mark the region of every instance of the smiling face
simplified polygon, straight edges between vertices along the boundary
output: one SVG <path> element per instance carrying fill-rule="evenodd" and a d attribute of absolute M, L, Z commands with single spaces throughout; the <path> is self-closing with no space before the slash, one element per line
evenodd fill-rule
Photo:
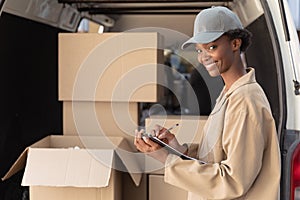
<path fill-rule="evenodd" d="M 226 36 L 224 35 L 212 42 L 205 44 L 196 44 L 196 49 L 198 53 L 198 61 L 202 64 L 203 64 L 207 71 L 209 72 L 210 76 L 214 77 L 223 73 L 227 72 L 235 62 L 236 53 L 240 54 L 239 53 L 239 48 L 241 43 L 241 39 L 228 40 L 230 39 Z"/>

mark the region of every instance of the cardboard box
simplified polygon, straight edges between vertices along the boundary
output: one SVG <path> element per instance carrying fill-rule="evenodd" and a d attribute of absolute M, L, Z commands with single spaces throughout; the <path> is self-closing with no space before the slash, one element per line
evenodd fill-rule
<path fill-rule="evenodd" d="M 176 115 L 170 115 L 164 116 L 154 115 L 149 118 L 145 118 L 145 127 L 147 132 L 149 132 L 153 129 L 156 124 L 160 125 L 166 128 L 172 127 L 173 125 L 178 123 L 180 125 L 171 130 L 171 132 L 175 134 L 177 139 L 180 143 L 200 143 L 202 140 L 202 131 L 207 120 L 207 116 L 195 116 L 185 115 L 187 116 L 181 115 L 182 116 Z"/>
<path fill-rule="evenodd" d="M 181 189 L 171 185 L 164 182 L 164 176 L 162 175 L 149 175 L 149 200 L 170 200 L 168 199 L 176 200 L 180 200 L 187 199 L 188 193 L 187 191 Z"/>
<path fill-rule="evenodd" d="M 75 200 L 122 200 L 121 173 L 127 171 L 136 185 L 140 183 L 141 174 L 135 173 L 131 173 L 131 170 L 137 171 L 139 167 L 138 164 L 131 155 L 131 149 L 123 138 L 117 137 L 108 137 L 86 136 L 82 137 L 76 136 L 56 136 L 52 135 L 44 138 L 36 143 L 25 149 L 24 151 L 2 180 L 5 180 L 21 169 L 25 167 L 22 183 L 23 186 L 30 186 L 30 199 L 33 200 Z"/>
<path fill-rule="evenodd" d="M 129 144 L 134 150 L 135 148 L 133 143 L 134 141 L 134 131 L 137 127 L 138 123 L 138 104 L 133 102 L 129 103 L 121 102 L 88 102 L 84 101 L 78 102 L 69 102 L 65 101 L 63 104 L 63 131 L 64 135 L 97 136 L 114 136 L 123 137 Z"/>
<path fill-rule="evenodd" d="M 163 92 L 160 88 L 159 83 L 164 79 L 162 71 L 164 69 L 158 64 L 163 64 L 163 50 L 160 49 L 161 37 L 158 33 L 140 33 L 127 32 L 123 33 L 105 33 L 101 34 L 93 33 L 59 33 L 59 100 L 66 101 L 108 101 L 131 102 L 155 102 L 159 101 L 159 97 Z"/>

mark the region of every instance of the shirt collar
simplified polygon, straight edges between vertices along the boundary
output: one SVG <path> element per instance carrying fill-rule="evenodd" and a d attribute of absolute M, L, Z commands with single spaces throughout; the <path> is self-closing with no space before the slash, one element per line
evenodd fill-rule
<path fill-rule="evenodd" d="M 227 92 L 225 93 L 226 97 L 228 97 L 237 89 L 242 86 L 247 84 L 254 83 L 256 82 L 255 73 L 255 69 L 250 67 L 246 69 L 247 73 L 248 74 L 246 74 L 238 79 L 238 80 L 234 82 Z M 222 92 L 224 92 L 225 86 Z"/>
<path fill-rule="evenodd" d="M 223 105 L 228 97 L 238 88 L 244 85 L 257 82 L 256 81 L 255 76 L 255 72 L 254 68 L 250 68 L 250 67 L 246 69 L 247 73 L 241 77 L 236 81 L 235 81 L 227 92 L 225 92 L 225 85 L 224 87 L 216 101 L 216 105 L 215 106 L 211 113 L 211 115 L 212 115 L 220 110 Z"/>

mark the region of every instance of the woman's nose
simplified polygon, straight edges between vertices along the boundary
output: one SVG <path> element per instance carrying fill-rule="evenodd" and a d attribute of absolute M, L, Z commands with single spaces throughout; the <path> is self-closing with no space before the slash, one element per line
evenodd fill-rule
<path fill-rule="evenodd" d="M 211 59 L 211 56 L 207 53 L 209 52 L 203 51 L 202 52 L 198 54 L 198 61 L 203 64 L 205 62 Z"/>

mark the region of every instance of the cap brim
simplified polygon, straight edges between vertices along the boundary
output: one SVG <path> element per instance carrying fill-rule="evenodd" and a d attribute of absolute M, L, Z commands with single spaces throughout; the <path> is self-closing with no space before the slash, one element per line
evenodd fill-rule
<path fill-rule="evenodd" d="M 223 32 L 205 32 L 198 34 L 195 36 L 194 36 L 182 44 L 181 49 L 185 49 L 187 47 L 191 44 L 205 44 L 214 41 L 220 37 L 225 33 Z"/>

